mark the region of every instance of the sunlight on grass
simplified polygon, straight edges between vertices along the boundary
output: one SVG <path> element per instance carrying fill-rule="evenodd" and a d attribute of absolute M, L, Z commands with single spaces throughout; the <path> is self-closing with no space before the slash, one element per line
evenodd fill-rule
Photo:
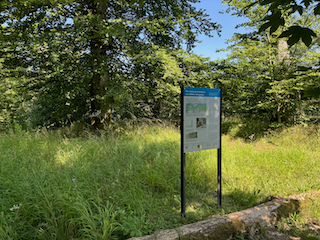
<path fill-rule="evenodd" d="M 23 240 L 31 236 L 36 239 L 45 239 L 53 235 L 60 239 L 78 238 L 83 240 L 85 236 L 98 236 L 106 234 L 111 238 L 120 239 L 149 234 L 160 229 L 173 228 L 180 225 L 208 218 L 213 215 L 219 215 L 236 211 L 251 207 L 262 202 L 270 195 L 285 197 L 294 194 L 318 189 L 320 184 L 318 174 L 320 170 L 320 145 L 318 128 L 306 128 L 298 127 L 287 129 L 282 132 L 273 132 L 264 138 L 254 141 L 246 141 L 225 135 L 222 139 L 222 209 L 217 208 L 217 150 L 187 153 L 186 158 L 187 183 L 186 187 L 187 201 L 187 218 L 180 218 L 180 133 L 175 127 L 149 126 L 125 131 L 117 136 L 97 136 L 88 134 L 81 138 L 71 138 L 47 132 L 43 133 L 0 136 L 0 147 L 2 151 L 0 158 L 0 208 L 2 212 L 0 228 L 0 236 L 21 236 Z M 97 222 L 104 215 L 115 216 L 111 223 L 86 222 L 88 211 L 92 211 Z M 11 212 L 12 206 L 21 206 Z M 311 206 L 319 209 L 318 202 Z M 109 228 L 114 232 L 110 236 Z M 318 215 L 311 215 L 318 220 Z M 106 226 L 104 230 L 98 226 Z M 78 222 L 73 219 L 83 219 Z M 84 213 L 83 206 L 87 209 Z"/>
<path fill-rule="evenodd" d="M 62 147 L 62 146 L 57 149 L 54 159 L 55 159 L 57 164 L 67 165 L 70 167 L 72 167 L 74 161 L 79 158 L 80 153 L 81 151 L 81 147 L 80 145 L 72 146 L 72 148 L 69 147 L 69 150 L 65 143 L 61 142 L 60 144 L 66 146 Z"/>

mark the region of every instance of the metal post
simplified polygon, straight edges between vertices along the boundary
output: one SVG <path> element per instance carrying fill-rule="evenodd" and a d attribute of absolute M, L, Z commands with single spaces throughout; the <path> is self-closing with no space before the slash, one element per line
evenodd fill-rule
<path fill-rule="evenodd" d="M 181 134 L 181 216 L 184 217 L 186 216 L 186 194 L 185 190 L 186 182 L 186 176 L 185 157 L 184 148 L 183 150 L 184 144 L 184 132 L 183 134 L 184 128 L 184 87 L 181 87 L 181 122 L 180 126 Z"/>
<path fill-rule="evenodd" d="M 222 192 L 221 185 L 221 157 L 222 159 L 221 152 L 222 145 L 221 132 L 221 128 L 222 106 L 222 89 L 220 89 L 220 134 L 219 132 L 220 140 L 220 146 L 217 150 L 217 186 L 217 206 L 220 207 L 221 207 Z"/>
<path fill-rule="evenodd" d="M 186 176 L 185 159 L 185 153 L 182 153 L 181 162 L 181 216 L 184 217 L 186 216 L 186 189 L 185 191 L 186 185 L 186 179 L 185 174 Z"/>
<path fill-rule="evenodd" d="M 221 148 L 219 148 L 218 150 L 217 148 L 218 154 L 218 162 L 217 164 L 218 172 L 217 176 L 218 174 L 217 182 L 218 180 L 217 191 L 217 203 L 218 207 L 221 207 L 221 200 L 222 196 L 221 185 Z"/>

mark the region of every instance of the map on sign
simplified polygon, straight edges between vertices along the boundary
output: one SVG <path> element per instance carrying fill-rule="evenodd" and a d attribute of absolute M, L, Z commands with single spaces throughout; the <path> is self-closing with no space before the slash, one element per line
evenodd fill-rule
<path fill-rule="evenodd" d="M 207 107 L 206 103 L 199 103 L 193 104 L 189 103 L 188 105 L 187 103 L 187 114 L 194 113 L 198 113 L 205 112 L 207 111 Z"/>
<path fill-rule="evenodd" d="M 184 152 L 188 152 L 204 150 L 209 149 L 220 148 L 220 142 L 220 89 L 192 88 L 184 88 L 184 96 L 183 94 L 184 102 L 183 110 L 184 112 L 184 127 L 183 131 L 184 135 Z"/>

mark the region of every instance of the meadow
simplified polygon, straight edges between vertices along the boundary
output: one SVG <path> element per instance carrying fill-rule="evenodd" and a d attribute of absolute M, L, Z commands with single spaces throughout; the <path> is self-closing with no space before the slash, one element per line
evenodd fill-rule
<path fill-rule="evenodd" d="M 172 228 L 185 224 L 248 208 L 263 202 L 271 196 L 286 197 L 295 194 L 320 189 L 320 128 L 316 126 L 304 127 L 300 126 L 254 134 L 249 137 L 237 138 L 235 127 L 222 136 L 222 208 L 217 207 L 216 189 L 217 185 L 217 154 L 216 150 L 187 153 L 186 162 L 187 182 L 186 186 L 187 212 L 186 218 L 180 217 L 180 133 L 177 128 L 165 125 L 142 125 L 98 135 L 83 131 L 68 133 L 60 131 L 53 132 L 41 131 L 35 133 L 27 132 L 21 130 L 0 135 L 0 239 L 126 239 L 130 237 L 151 234 L 158 230 Z M 312 218 L 313 221 L 320 221 L 320 203 L 312 202 L 311 209 L 304 219 Z"/>

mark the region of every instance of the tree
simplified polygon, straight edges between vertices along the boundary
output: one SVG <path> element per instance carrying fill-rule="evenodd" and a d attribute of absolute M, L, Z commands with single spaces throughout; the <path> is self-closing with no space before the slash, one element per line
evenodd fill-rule
<path fill-rule="evenodd" d="M 273 32 L 267 31 L 259 31 L 261 16 L 265 15 L 268 9 L 263 6 L 259 6 L 249 9 L 245 13 L 241 10 L 253 1 L 249 0 L 245 1 L 233 0 L 231 1 L 226 1 L 234 12 L 239 15 L 245 14 L 249 19 L 248 23 L 244 23 L 240 26 L 246 26 L 251 28 L 252 32 L 248 34 L 235 34 L 231 40 L 227 40 L 233 43 L 228 49 L 231 51 L 222 68 L 223 80 L 224 85 L 231 86 L 233 80 L 238 84 L 233 84 L 235 89 L 234 94 L 227 99 L 230 107 L 236 113 L 253 118 L 260 118 L 267 122 L 274 122 L 272 126 L 310 120 L 310 105 L 306 104 L 313 101 L 312 107 L 314 107 L 313 111 L 318 111 L 317 107 L 312 99 L 308 98 L 305 93 L 307 89 L 319 83 L 319 73 L 313 69 L 317 65 L 317 60 L 320 56 L 314 49 L 318 46 L 312 43 L 309 48 L 299 43 L 293 46 L 289 49 L 286 43 L 278 37 L 295 23 L 299 22 L 303 26 L 313 27 L 316 33 L 320 30 L 314 27 L 319 23 L 319 18 L 315 19 L 311 19 L 305 14 L 299 17 L 287 15 L 285 19 L 287 23 Z"/>
<path fill-rule="evenodd" d="M 24 77 L 28 80 L 23 89 L 33 92 L 33 113 L 31 117 L 36 125 L 59 126 L 81 119 L 90 119 L 95 128 L 101 126 L 101 119 L 110 117 L 113 112 L 124 114 L 123 106 L 125 102 L 135 103 L 135 96 L 130 95 L 130 84 L 142 87 L 149 84 L 139 73 L 148 70 L 148 65 L 140 63 L 137 57 L 152 52 L 180 50 L 185 43 L 188 49 L 192 49 L 196 41 L 196 36 L 201 33 L 211 36 L 212 30 L 219 30 L 219 26 L 211 22 L 203 10 L 198 10 L 190 4 L 196 0 L 160 0 L 154 1 L 146 0 L 139 4 L 135 1 L 91 0 L 60 0 L 50 1 L 46 0 L 18 1 L 5 0 L 1 2 L 0 7 L 1 40 L 6 50 L 1 52 L 1 56 L 4 60 L 3 64 L 9 71 L 11 75 L 17 78 Z M 157 79 L 165 84 L 167 77 Z M 164 62 L 157 62 L 155 66 L 163 66 Z"/>
<path fill-rule="evenodd" d="M 25 127 L 27 126 L 27 114 L 30 110 L 30 106 L 28 103 L 22 100 L 26 99 L 30 99 L 28 93 L 29 92 L 22 92 L 19 86 L 26 83 L 26 78 L 23 77 L 17 78 L 14 77 L 15 73 L 11 73 L 3 64 L 6 58 L 0 58 L 0 75 L 2 76 L 0 79 L 0 131 L 6 129 L 10 125 L 18 124 Z M 5 45 L 0 42 L 0 52 L 6 54 L 7 49 Z"/>
<path fill-rule="evenodd" d="M 249 9 L 259 4 L 259 5 L 268 7 L 268 13 L 261 20 L 263 23 L 259 30 L 262 31 L 269 29 L 271 35 L 273 33 L 280 27 L 285 26 L 286 20 L 286 15 L 293 15 L 299 13 L 301 17 L 304 13 L 316 17 L 320 14 L 320 5 L 319 1 L 315 0 L 303 0 L 299 1 L 293 0 L 257 0 L 243 8 L 245 12 Z M 309 27 L 304 27 L 298 23 L 293 25 L 288 29 L 280 34 L 279 38 L 288 38 L 287 42 L 288 42 L 289 47 L 299 42 L 300 38 L 304 43 L 305 45 L 309 47 L 312 41 L 312 37 L 317 37 L 317 35 L 313 29 Z"/>

